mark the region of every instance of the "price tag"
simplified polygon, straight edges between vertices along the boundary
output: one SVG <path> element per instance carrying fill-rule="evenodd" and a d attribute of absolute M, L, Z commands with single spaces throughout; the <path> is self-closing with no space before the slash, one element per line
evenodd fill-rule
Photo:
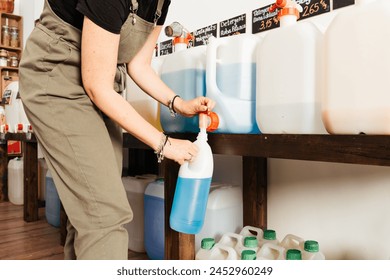
<path fill-rule="evenodd" d="M 208 39 L 212 36 L 217 37 L 217 24 L 213 24 L 206 27 L 201 28 L 193 32 L 194 38 L 194 46 L 208 45 Z"/>
<path fill-rule="evenodd" d="M 173 52 L 173 48 L 172 41 L 171 39 L 169 40 L 165 40 L 167 41 L 160 42 L 160 56 L 165 55 L 171 54 Z"/>
<path fill-rule="evenodd" d="M 269 12 L 270 5 L 257 9 L 253 11 L 252 12 L 252 33 L 254 34 L 268 30 L 278 27 L 279 27 L 279 21 L 277 17 L 277 11 L 272 12 Z"/>
<path fill-rule="evenodd" d="M 269 5 L 252 11 L 252 33 L 254 34 L 272 29 L 280 26 L 279 21 L 277 15 L 278 11 L 269 12 L 269 7 L 272 5 Z M 330 11 L 330 0 L 296 0 L 296 3 L 300 4 L 303 10 L 300 14 L 300 20 L 325 13 Z"/>
<path fill-rule="evenodd" d="M 300 20 L 314 16 L 322 14 L 328 12 L 330 12 L 330 0 L 296 0 L 296 3 L 300 4 L 302 6 L 303 10 L 300 14 Z"/>
<path fill-rule="evenodd" d="M 246 33 L 246 14 L 242 14 L 242 15 L 220 22 L 219 27 L 220 25 L 220 37 L 224 37 L 232 35 L 243 34 L 241 33 Z"/>

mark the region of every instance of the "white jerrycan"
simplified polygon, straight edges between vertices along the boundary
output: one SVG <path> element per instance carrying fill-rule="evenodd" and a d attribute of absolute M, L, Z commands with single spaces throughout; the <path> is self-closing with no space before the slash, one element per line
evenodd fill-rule
<path fill-rule="evenodd" d="M 255 51 L 261 40 L 260 36 L 245 34 L 241 34 L 228 37 L 218 38 L 210 37 L 207 49 L 206 84 L 206 96 L 216 101 L 216 105 L 214 111 L 219 115 L 220 123 L 217 133 L 250 133 L 254 134 L 260 132 L 257 126 L 255 109 L 256 103 L 256 62 Z"/>
<path fill-rule="evenodd" d="M 296 23 L 302 7 L 292 0 L 277 0 L 275 5 L 270 10 L 280 9 L 278 15 L 280 22 L 280 27 L 268 32 L 265 36 L 257 51 L 257 82 L 256 113 L 257 123 L 262 133 L 271 133 L 280 134 L 284 133 L 299 134 L 321 134 L 326 133 L 321 117 L 321 100 L 323 84 L 323 76 L 322 47 L 323 33 L 311 22 L 307 21 Z"/>
<path fill-rule="evenodd" d="M 256 259 L 261 260 L 281 260 L 285 259 L 285 252 L 286 252 L 285 248 L 277 244 L 272 243 L 268 242 L 263 244 L 258 251 L 256 257 Z"/>
<path fill-rule="evenodd" d="M 239 258 L 234 248 L 228 247 L 230 246 L 226 246 L 217 243 L 210 251 L 210 255 L 209 259 L 212 260 L 235 260 L 239 259 Z"/>
<path fill-rule="evenodd" d="M 318 241 L 314 240 L 308 240 L 304 242 L 304 245 L 302 251 L 302 259 L 305 260 L 325 260 L 325 256 L 320 250 Z"/>
<path fill-rule="evenodd" d="M 344 9 L 337 14 L 327 29 L 325 39 L 325 55 L 327 64 L 326 71 L 326 90 L 323 101 L 323 121 L 329 133 L 336 134 L 390 134 L 389 120 L 390 116 L 390 97 L 388 87 L 388 82 L 390 75 L 390 24 L 390 0 L 355 0 L 356 4 Z"/>
<path fill-rule="evenodd" d="M 262 239 L 263 235 L 263 230 L 260 228 L 252 226 L 247 225 L 242 228 L 239 234 L 243 236 L 256 236 L 259 241 Z"/>
<path fill-rule="evenodd" d="M 173 31 L 173 35 L 174 53 L 166 55 L 161 67 L 161 78 L 164 82 L 170 88 L 183 99 L 188 100 L 201 96 L 205 96 L 205 84 L 206 80 L 205 76 L 206 64 L 206 46 L 202 46 L 187 48 L 189 44 L 189 40 L 192 39 L 191 35 L 187 32 L 178 33 L 176 37 Z M 169 109 L 164 105 L 160 104 L 160 113 L 161 125 L 164 131 L 172 133 L 177 132 L 190 132 L 195 133 L 199 132 L 198 119 L 198 115 L 190 118 L 179 115 L 172 117 Z M 172 23 L 176 28 L 179 24 Z"/>
<path fill-rule="evenodd" d="M 280 243 L 280 245 L 286 249 L 297 249 L 302 250 L 304 247 L 305 240 L 302 238 L 298 236 L 291 234 L 287 234 L 282 240 Z"/>

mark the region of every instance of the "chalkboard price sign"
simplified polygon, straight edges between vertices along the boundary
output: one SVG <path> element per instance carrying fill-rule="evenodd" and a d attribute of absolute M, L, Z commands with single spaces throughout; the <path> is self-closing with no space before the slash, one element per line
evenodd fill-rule
<path fill-rule="evenodd" d="M 279 21 L 277 17 L 277 11 L 271 12 L 269 11 L 270 5 L 252 11 L 252 33 L 254 34 L 268 30 L 278 27 L 279 27 Z"/>
<path fill-rule="evenodd" d="M 206 27 L 204 27 L 193 32 L 194 38 L 194 46 L 208 45 L 208 39 L 212 36 L 217 37 L 217 24 L 213 24 Z"/>
<path fill-rule="evenodd" d="M 272 29 L 280 26 L 279 21 L 277 15 L 278 11 L 269 12 L 269 8 L 271 5 L 257 9 L 252 12 L 252 33 L 255 34 L 264 31 Z M 295 0 L 296 3 L 301 5 L 303 10 L 300 14 L 300 19 L 303 19 L 322 14 L 330 11 L 330 0 Z"/>
<path fill-rule="evenodd" d="M 302 6 L 303 10 L 300 14 L 300 19 L 303 19 L 322 14 L 328 12 L 330 12 L 330 0 L 296 0 L 296 3 L 300 4 Z"/>
<path fill-rule="evenodd" d="M 165 40 L 167 41 L 160 42 L 160 56 L 165 55 L 171 54 L 173 51 L 173 46 L 171 38 L 170 40 Z"/>
<path fill-rule="evenodd" d="M 224 37 L 234 35 L 245 33 L 246 33 L 246 14 L 242 14 L 242 15 L 220 22 L 219 27 L 220 25 L 220 37 Z"/>

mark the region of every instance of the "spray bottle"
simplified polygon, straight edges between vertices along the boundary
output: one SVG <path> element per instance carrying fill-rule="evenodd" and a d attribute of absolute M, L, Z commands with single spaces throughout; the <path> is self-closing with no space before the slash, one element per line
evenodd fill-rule
<path fill-rule="evenodd" d="M 212 131 L 217 129 L 219 122 L 218 115 L 212 112 L 206 114 L 202 112 L 199 116 L 199 125 L 200 131 L 194 144 L 198 145 L 198 155 L 190 162 L 186 162 L 180 167 L 170 217 L 170 227 L 176 231 L 188 234 L 196 234 L 200 232 L 203 226 L 213 171 L 213 157 L 211 149 L 207 141 L 207 135 L 206 131 Z M 210 117 L 210 125 L 207 124 Z"/>

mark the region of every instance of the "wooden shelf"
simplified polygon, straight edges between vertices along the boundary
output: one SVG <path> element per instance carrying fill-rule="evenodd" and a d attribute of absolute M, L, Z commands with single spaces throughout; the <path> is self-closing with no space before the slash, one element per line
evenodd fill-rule
<path fill-rule="evenodd" d="M 269 134 L 247 135 L 249 134 L 216 134 L 208 133 L 208 142 L 214 154 L 234 155 L 254 157 L 276 158 L 344 163 L 374 165 L 390 166 L 390 136 L 382 135 L 313 135 Z M 140 148 L 147 148 L 147 146 L 135 139 L 130 135 L 124 134 L 124 146 Z M 196 134 L 172 134 L 172 137 L 194 141 L 196 138 Z"/>

